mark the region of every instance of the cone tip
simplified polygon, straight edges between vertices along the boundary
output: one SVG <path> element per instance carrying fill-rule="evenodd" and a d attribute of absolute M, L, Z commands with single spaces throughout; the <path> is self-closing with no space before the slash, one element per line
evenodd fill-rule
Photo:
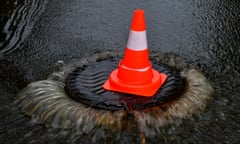
<path fill-rule="evenodd" d="M 134 13 L 144 13 L 144 10 L 140 9 L 136 9 L 135 8 Z"/>
<path fill-rule="evenodd" d="M 131 30 L 138 31 L 142 31 L 146 30 L 146 26 L 144 14 L 144 10 L 140 9 L 136 9 L 135 8 L 134 13 L 131 26 Z"/>

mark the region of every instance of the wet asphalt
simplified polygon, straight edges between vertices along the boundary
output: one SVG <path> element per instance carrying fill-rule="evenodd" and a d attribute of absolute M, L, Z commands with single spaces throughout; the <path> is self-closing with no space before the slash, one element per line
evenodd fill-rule
<path fill-rule="evenodd" d="M 202 143 L 208 142 L 211 143 L 238 143 L 240 132 L 240 110 L 239 112 L 240 99 L 239 95 L 240 91 L 240 69 L 239 65 L 240 61 L 240 4 L 238 0 L 228 1 L 215 1 L 207 2 L 203 0 L 191 1 L 184 0 L 182 1 L 175 0 L 171 1 L 165 0 L 157 1 L 159 0 L 145 1 L 141 0 L 126 1 L 128 0 L 116 1 L 107 0 L 101 1 L 94 0 L 86 1 L 71 0 L 67 1 L 52 0 L 47 2 L 46 6 L 41 14 L 35 22 L 29 34 L 23 41 L 18 49 L 8 54 L 2 55 L 0 61 L 0 78 L 1 106 L 2 117 L 5 116 L 17 92 L 31 82 L 43 79 L 49 74 L 53 72 L 57 61 L 62 60 L 68 63 L 79 58 L 106 51 L 123 51 L 126 45 L 133 10 L 137 8 L 144 9 L 147 25 L 148 47 L 151 52 L 173 53 L 178 55 L 190 64 L 195 66 L 203 71 L 212 84 L 215 91 L 213 99 L 205 113 L 207 117 L 203 123 L 198 125 L 199 128 L 187 136 L 179 137 L 179 140 L 174 142 L 185 143 L 197 142 Z M 1 135 L 5 143 L 11 143 L 9 136 L 13 134 L 0 126 L 0 133 L 9 133 L 5 135 Z M 1 123 L 11 123 L 7 120 L 1 119 Z"/>

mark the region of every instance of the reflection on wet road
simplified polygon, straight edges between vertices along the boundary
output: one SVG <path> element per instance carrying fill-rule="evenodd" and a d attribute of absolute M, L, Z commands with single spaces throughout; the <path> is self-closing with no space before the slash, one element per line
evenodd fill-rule
<path fill-rule="evenodd" d="M 20 48 L 24 40 L 29 34 L 30 33 L 36 19 L 43 10 L 44 6 L 45 6 L 46 0 L 15 0 L 11 1 L 7 0 L 8 1 L 1 1 L 0 4 L 0 34 L 1 34 L 0 39 L 0 53 L 2 56 Z"/>

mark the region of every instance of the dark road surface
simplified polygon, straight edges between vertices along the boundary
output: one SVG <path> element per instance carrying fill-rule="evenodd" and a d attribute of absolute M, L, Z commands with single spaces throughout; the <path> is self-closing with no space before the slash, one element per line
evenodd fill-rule
<path fill-rule="evenodd" d="M 186 0 L 180 1 L 176 0 L 170 1 L 166 0 L 138 1 L 140 0 L 129 1 L 125 0 L 119 1 L 103 0 L 105 1 L 91 0 L 87 1 L 79 0 L 52 0 L 50 1 L 42 0 L 38 2 L 31 1 L 15 0 L 15 4 L 7 0 L 6 2 L 0 2 L 0 17 L 1 15 L 0 32 L 0 143 L 25 143 L 29 142 L 34 143 L 82 143 L 70 136 L 62 134 L 55 135 L 55 130 L 47 130 L 40 125 L 35 125 L 29 122 L 29 118 L 19 114 L 19 110 L 11 104 L 14 100 L 16 93 L 31 82 L 46 78 L 46 76 L 54 71 L 55 64 L 58 60 L 62 60 L 68 63 L 79 58 L 106 51 L 123 51 L 126 45 L 133 10 L 137 8 L 144 9 L 147 25 L 148 47 L 151 52 L 156 51 L 164 53 L 170 53 L 177 54 L 191 65 L 195 66 L 201 69 L 213 86 L 215 92 L 213 98 L 205 112 L 202 113 L 201 121 L 188 120 L 178 129 L 184 129 L 181 134 L 177 129 L 175 135 L 167 135 L 163 141 L 159 142 L 149 140 L 148 143 L 218 143 L 235 144 L 240 143 L 240 51 L 240 3 L 238 0 L 208 1 L 201 0 L 193 1 Z M 127 138 L 122 143 L 126 142 L 131 143 Z M 13 11 L 19 9 L 18 13 Z M 17 21 L 13 21 L 14 17 Z"/>

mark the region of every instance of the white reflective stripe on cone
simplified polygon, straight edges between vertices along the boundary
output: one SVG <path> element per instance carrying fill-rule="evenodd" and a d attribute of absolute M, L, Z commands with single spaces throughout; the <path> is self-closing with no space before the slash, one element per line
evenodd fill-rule
<path fill-rule="evenodd" d="M 135 31 L 131 30 L 129 34 L 129 36 L 127 46 L 128 49 L 134 50 L 138 51 L 147 49 L 148 48 L 147 43 L 146 31 Z"/>

